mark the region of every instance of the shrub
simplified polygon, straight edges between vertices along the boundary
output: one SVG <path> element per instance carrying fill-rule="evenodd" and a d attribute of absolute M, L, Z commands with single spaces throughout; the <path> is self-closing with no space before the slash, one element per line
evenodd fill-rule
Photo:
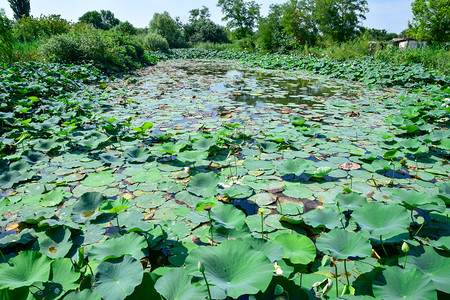
<path fill-rule="evenodd" d="M 70 23 L 66 20 L 61 18 L 60 15 L 51 15 L 45 16 L 41 15 L 38 19 L 31 16 L 22 18 L 17 21 L 14 25 L 14 35 L 21 41 L 30 41 L 68 32 L 70 28 Z"/>
<path fill-rule="evenodd" d="M 12 23 L 4 14 L 4 10 L 0 10 L 0 60 L 3 61 L 8 62 L 12 62 L 14 56 L 13 47 Z"/>
<path fill-rule="evenodd" d="M 169 44 L 165 38 L 158 34 L 154 33 L 148 33 L 143 39 L 143 43 L 145 48 L 148 50 L 155 51 L 160 50 L 166 52 L 167 52 L 169 48 Z"/>
<path fill-rule="evenodd" d="M 137 30 L 130 22 L 126 21 L 124 22 L 122 22 L 118 25 L 113 28 L 114 30 L 119 32 L 122 34 L 132 35 L 136 35 L 137 34 Z"/>
<path fill-rule="evenodd" d="M 116 32 L 106 32 L 99 29 L 92 29 L 81 31 L 77 31 L 56 36 L 52 38 L 42 46 L 42 52 L 51 62 L 74 63 L 91 63 L 102 70 L 121 71 L 130 69 L 140 67 L 142 63 L 147 63 L 142 45 L 137 42 L 133 37 L 121 35 Z"/>
<path fill-rule="evenodd" d="M 149 24 L 149 32 L 155 33 L 162 36 L 166 39 L 168 43 L 170 48 L 182 48 L 187 46 L 187 45 L 179 24 L 173 19 L 170 16 L 167 12 L 161 14 L 155 13 L 152 19 Z"/>

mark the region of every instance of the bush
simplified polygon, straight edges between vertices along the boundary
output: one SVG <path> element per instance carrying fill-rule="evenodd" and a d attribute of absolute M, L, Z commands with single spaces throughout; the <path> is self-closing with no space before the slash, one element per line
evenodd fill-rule
<path fill-rule="evenodd" d="M 6 62 L 12 62 L 14 57 L 13 45 L 12 24 L 11 20 L 10 20 L 5 16 L 3 11 L 0 11 L 0 60 Z"/>
<path fill-rule="evenodd" d="M 131 35 L 135 35 L 137 34 L 137 30 L 130 22 L 126 21 L 124 22 L 122 22 L 118 25 L 113 28 L 114 30 L 119 32 L 122 34 Z"/>
<path fill-rule="evenodd" d="M 155 33 L 165 38 L 168 43 L 170 48 L 182 48 L 187 46 L 185 39 L 179 25 L 175 20 L 171 18 L 167 11 L 161 14 L 155 13 L 152 19 L 149 24 L 149 32 Z"/>
<path fill-rule="evenodd" d="M 66 20 L 61 18 L 60 15 L 49 15 L 47 16 L 40 16 L 39 18 L 35 18 L 31 16 L 22 18 L 17 21 L 14 25 L 13 31 L 15 36 L 21 41 L 25 41 L 26 42 L 69 32 L 70 28 L 70 23 Z"/>
<path fill-rule="evenodd" d="M 140 67 L 142 63 L 147 63 L 142 45 L 133 38 L 129 36 L 125 36 L 114 32 L 107 32 L 97 29 L 92 29 L 81 31 L 77 31 L 53 37 L 42 46 L 42 51 L 45 57 L 51 62 L 72 63 L 90 63 L 103 70 L 121 71 Z"/>
<path fill-rule="evenodd" d="M 159 50 L 165 52 L 167 52 L 169 48 L 169 44 L 165 38 L 158 34 L 154 33 L 148 33 L 143 39 L 143 44 L 146 49 L 151 51 L 155 51 Z"/>

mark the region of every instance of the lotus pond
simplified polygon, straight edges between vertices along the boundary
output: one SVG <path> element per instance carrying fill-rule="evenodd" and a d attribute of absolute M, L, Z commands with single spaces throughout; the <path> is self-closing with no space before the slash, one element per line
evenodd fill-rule
<path fill-rule="evenodd" d="M 171 59 L 122 77 L 108 77 L 89 66 L 26 64 L 1 70 L 0 139 L 0 294 L 2 299 L 371 299 L 446 299 L 450 293 L 450 232 L 449 219 L 450 189 L 448 164 L 450 144 L 448 125 L 450 89 L 437 83 L 448 79 L 438 76 L 433 85 L 423 83 L 432 75 L 423 73 L 417 77 L 421 88 L 387 87 L 365 80 L 348 81 L 293 68 L 277 69 L 273 57 L 252 61 L 195 59 Z M 178 58 L 190 55 L 187 49 Z"/>

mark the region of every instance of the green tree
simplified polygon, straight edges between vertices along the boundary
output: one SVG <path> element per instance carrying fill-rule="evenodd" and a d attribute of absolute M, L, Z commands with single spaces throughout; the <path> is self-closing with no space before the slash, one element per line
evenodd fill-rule
<path fill-rule="evenodd" d="M 8 0 L 8 1 L 10 4 L 10 6 L 14 13 L 14 17 L 17 21 L 18 20 L 23 17 L 21 16 L 26 16 L 26 17 L 30 16 L 30 0 Z"/>
<path fill-rule="evenodd" d="M 219 0 L 218 5 L 221 9 L 223 14 L 225 15 L 221 20 L 228 20 L 227 25 L 228 29 L 232 30 L 233 34 L 236 39 L 241 39 L 252 35 L 252 34 L 260 15 L 260 5 L 253 1 L 248 2 L 244 2 L 244 0 Z"/>
<path fill-rule="evenodd" d="M 120 21 L 116 18 L 115 18 L 113 13 L 111 11 L 107 10 L 101 10 L 101 12 L 95 11 L 89 11 L 84 14 L 79 18 L 79 22 L 92 24 L 95 28 L 106 30 L 108 30 L 115 26 L 120 24 Z"/>
<path fill-rule="evenodd" d="M 14 38 L 12 32 L 12 21 L 7 18 L 3 9 L 0 9 L 0 61 L 7 62 L 12 62 L 14 58 L 13 43 Z"/>
<path fill-rule="evenodd" d="M 284 28 L 284 32 L 288 35 L 294 38 L 297 43 L 301 45 L 307 44 L 312 45 L 315 43 L 318 33 L 318 29 L 315 21 L 313 17 L 314 5 L 313 0 L 291 0 L 283 5 L 283 15 L 281 22 Z"/>
<path fill-rule="evenodd" d="M 161 13 L 155 13 L 152 19 L 149 24 L 149 32 L 155 33 L 161 36 L 166 39 L 169 44 L 170 48 L 182 48 L 186 46 L 186 42 L 177 22 L 171 18 L 168 12 Z"/>
<path fill-rule="evenodd" d="M 450 40 L 450 0 L 414 0 L 411 5 L 412 7 L 413 19 L 409 26 L 408 34 L 416 39 L 421 40 L 430 41 L 445 42 Z"/>
<path fill-rule="evenodd" d="M 203 5 L 202 9 L 192 9 L 190 12 L 189 22 L 183 26 L 183 30 L 186 40 L 192 43 L 206 42 L 219 43 L 224 43 L 228 42 L 228 38 L 224 27 L 217 24 L 210 20 L 210 16 L 209 9 Z"/>
<path fill-rule="evenodd" d="M 124 34 L 131 35 L 135 35 L 137 34 L 137 30 L 130 22 L 126 21 L 124 22 L 122 22 L 118 25 L 114 27 L 114 31 L 115 30 Z"/>
<path fill-rule="evenodd" d="M 320 31 L 321 31 L 325 38 L 329 38 L 335 42 L 343 42 L 355 38 L 360 32 L 360 22 L 365 19 L 365 13 L 368 12 L 368 7 L 367 0 L 315 0 L 314 18 L 318 25 Z"/>

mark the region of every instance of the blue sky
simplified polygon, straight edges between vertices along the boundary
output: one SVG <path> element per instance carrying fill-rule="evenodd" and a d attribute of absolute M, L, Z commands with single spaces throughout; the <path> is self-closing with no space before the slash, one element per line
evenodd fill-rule
<path fill-rule="evenodd" d="M 34 16 L 53 14 L 59 14 L 64 18 L 73 21 L 77 21 L 80 16 L 87 11 L 104 9 L 112 11 L 118 19 L 123 21 L 127 20 L 138 27 L 146 27 L 155 12 L 159 12 L 168 11 L 172 17 L 179 16 L 183 21 L 187 21 L 190 9 L 199 8 L 203 5 L 209 8 L 211 13 L 211 17 L 215 22 L 224 24 L 221 20 L 222 16 L 220 8 L 216 6 L 218 1 L 186 0 L 87 0 L 31 0 L 31 14 Z M 363 25 L 370 28 L 385 29 L 389 32 L 401 33 L 399 32 L 407 28 L 408 21 L 412 20 L 411 5 L 412 0 L 368 0 L 370 12 L 366 14 L 366 19 L 363 23 Z M 284 3 L 288 0 L 256 0 L 256 2 L 262 4 L 262 14 L 266 15 L 271 3 Z M 12 18 L 13 14 L 10 8 L 7 0 L 0 0 L 0 8 L 4 8 L 8 17 Z"/>

